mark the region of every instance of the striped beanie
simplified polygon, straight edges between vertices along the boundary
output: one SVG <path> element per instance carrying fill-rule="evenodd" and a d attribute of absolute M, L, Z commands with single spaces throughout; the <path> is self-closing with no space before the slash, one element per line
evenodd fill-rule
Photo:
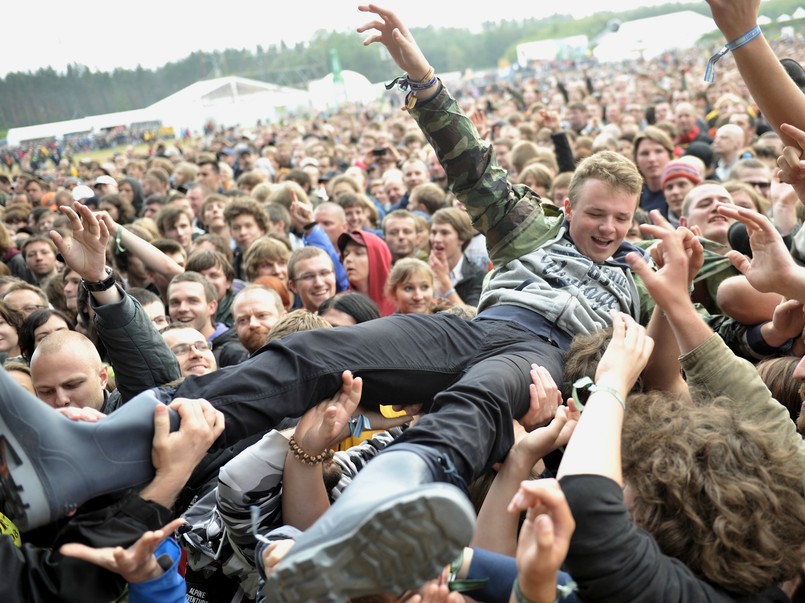
<path fill-rule="evenodd" d="M 689 162 L 681 160 L 672 160 L 664 167 L 661 177 L 661 186 L 663 189 L 668 181 L 674 179 L 682 177 L 691 181 L 695 185 L 702 183 L 702 176 L 697 168 Z"/>

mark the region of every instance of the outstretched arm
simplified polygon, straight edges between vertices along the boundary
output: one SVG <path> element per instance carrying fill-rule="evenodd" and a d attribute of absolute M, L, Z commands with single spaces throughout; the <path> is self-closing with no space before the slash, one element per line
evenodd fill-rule
<path fill-rule="evenodd" d="M 518 571 L 517 588 L 528 600 L 537 603 L 547 603 L 555 601 L 558 572 L 568 553 L 572 536 L 575 530 L 575 521 L 565 496 L 557 481 L 551 478 L 523 483 L 509 505 L 509 511 L 516 514 L 526 510 L 526 519 L 522 527 L 518 541 L 516 558 Z M 521 599 L 513 593 L 510 601 L 517 601 Z"/>
<path fill-rule="evenodd" d="M 410 32 L 396 14 L 375 4 L 359 5 L 359 10 L 363 12 L 374 13 L 377 18 L 359 27 L 357 31 L 363 33 L 375 29 L 375 33 L 363 42 L 367 46 L 373 43 L 381 43 L 385 45 L 392 58 L 399 67 L 405 71 L 412 80 L 420 81 L 429 73 L 431 66 L 418 46 Z M 438 83 L 434 83 L 429 89 L 420 91 L 416 96 L 419 101 L 425 100 L 435 94 L 438 89 Z"/>
<path fill-rule="evenodd" d="M 362 379 L 353 377 L 351 372 L 345 371 L 342 376 L 342 387 L 333 398 L 323 401 L 306 412 L 302 417 L 294 432 L 294 441 L 301 450 L 313 457 L 325 452 L 350 434 L 347 429 L 349 419 L 358 407 L 362 391 Z M 324 485 L 323 462 L 307 463 L 289 448 L 284 470 L 282 504 L 284 522 L 301 530 L 305 530 L 317 520 L 330 506 L 328 495 Z"/>
<path fill-rule="evenodd" d="M 106 211 L 96 212 L 97 219 L 105 224 L 111 237 L 115 237 L 115 244 L 119 243 L 123 247 L 133 256 L 141 260 L 148 271 L 162 275 L 168 281 L 174 276 L 184 272 L 183 268 L 172 259 L 153 245 L 114 221 Z"/>
<path fill-rule="evenodd" d="M 805 96 L 789 76 L 769 45 L 763 34 L 732 52 L 738 69 L 752 96 L 764 116 L 789 146 L 795 141 L 780 127 L 786 123 L 805 128 Z M 707 0 L 716 24 L 723 34 L 727 42 L 735 41 L 756 26 L 760 0 Z"/>
<path fill-rule="evenodd" d="M 613 312 L 613 333 L 612 338 L 596 369 L 595 388 L 590 395 L 574 433 L 565 450 L 558 472 L 558 477 L 587 474 L 604 476 L 622 484 L 621 453 L 621 432 L 626 397 L 643 369 L 652 352 L 653 340 L 647 336 L 645 329 L 626 314 Z"/>
<path fill-rule="evenodd" d="M 534 465 L 550 452 L 568 443 L 579 416 L 571 399 L 568 407 L 560 406 L 556 409 L 556 400 L 560 395 L 548 372 L 543 367 L 534 367 L 530 373 L 534 382 L 531 390 L 532 404 L 535 396 L 541 399 L 542 405 L 554 406 L 555 417 L 548 425 L 522 435 L 510 451 L 500 468 L 485 498 L 477 519 L 477 527 L 472 546 L 511 556 L 515 555 L 519 522 L 519 517 L 505 511 L 511 499 L 524 480 L 530 479 Z"/>
<path fill-rule="evenodd" d="M 161 542 L 167 538 L 184 523 L 184 519 L 180 518 L 174 520 L 159 530 L 146 532 L 134 544 L 127 548 L 119 547 L 113 547 L 97 548 L 77 543 L 70 543 L 61 546 L 60 552 L 64 555 L 78 558 L 101 567 L 109 571 L 120 574 L 128 583 L 138 583 L 156 579 L 163 574 L 164 570 L 157 561 L 154 553 Z"/>

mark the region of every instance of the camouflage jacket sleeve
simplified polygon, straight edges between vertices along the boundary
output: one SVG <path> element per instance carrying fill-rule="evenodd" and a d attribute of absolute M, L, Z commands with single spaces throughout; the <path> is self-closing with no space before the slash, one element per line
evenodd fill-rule
<path fill-rule="evenodd" d="M 753 363 L 787 354 L 791 346 L 791 341 L 779 347 L 771 347 L 764 341 L 760 332 L 761 325 L 749 326 L 740 323 L 733 318 L 725 315 L 714 315 L 705 318 L 711 328 L 719 335 L 730 350 L 737 356 Z"/>
<path fill-rule="evenodd" d="M 445 88 L 441 88 L 436 96 L 416 106 L 412 113 L 445 169 L 453 193 L 466 207 L 476 229 L 486 236 L 490 258 L 497 265 L 532 251 L 548 240 L 561 221 L 561 211 L 544 213 L 538 196 L 522 185 L 509 185 L 507 173 L 497 162 L 491 145 L 480 137 L 473 124 Z"/>

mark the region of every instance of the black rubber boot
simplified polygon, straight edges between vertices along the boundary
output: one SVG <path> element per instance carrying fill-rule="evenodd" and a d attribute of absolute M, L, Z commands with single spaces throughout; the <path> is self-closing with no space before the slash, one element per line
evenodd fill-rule
<path fill-rule="evenodd" d="M 331 508 L 301 536 L 267 581 L 264 591 L 267 601 L 288 603 L 319 602 L 341 603 L 352 597 L 378 593 L 400 594 L 405 590 L 418 588 L 427 581 L 436 578 L 445 566 L 455 559 L 473 537 L 476 517 L 472 506 L 460 488 L 446 483 L 435 483 L 434 465 L 409 449 L 390 449 L 369 462 Z"/>
<path fill-rule="evenodd" d="M 92 498 L 147 483 L 155 476 L 151 460 L 155 405 L 162 404 L 148 392 L 136 396 L 118 410 L 96 423 L 72 421 L 30 394 L 13 381 L 4 371 L 0 370 L 0 510 L 24 532 L 57 520 Z M 178 428 L 178 415 L 171 410 L 172 431 Z"/>

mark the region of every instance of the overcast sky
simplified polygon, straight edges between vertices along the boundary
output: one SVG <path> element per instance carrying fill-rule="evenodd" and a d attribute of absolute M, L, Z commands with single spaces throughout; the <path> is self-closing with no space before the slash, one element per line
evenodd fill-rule
<path fill-rule="evenodd" d="M 358 0 L 308 0 L 272 1 L 236 0 L 232 2 L 161 0 L 132 0 L 112 4 L 98 0 L 67 2 L 60 0 L 40 0 L 34 3 L 14 1 L 3 3 L 5 31 L 0 37 L 0 78 L 13 71 L 33 71 L 50 65 L 61 72 L 69 63 L 83 64 L 95 70 L 112 70 L 117 67 L 134 68 L 139 64 L 150 69 L 185 57 L 192 52 L 233 48 L 254 50 L 259 43 L 265 46 L 284 40 L 290 44 L 308 40 L 317 30 L 352 31 L 367 20 L 368 15 L 357 10 Z M 476 29 L 494 13 L 494 20 L 547 16 L 559 12 L 581 17 L 603 9 L 616 11 L 663 3 L 668 0 L 569 0 L 559 3 L 542 0 L 496 0 L 490 3 L 457 2 L 442 0 L 389 0 L 384 4 L 397 12 L 409 26 L 449 26 Z"/>

